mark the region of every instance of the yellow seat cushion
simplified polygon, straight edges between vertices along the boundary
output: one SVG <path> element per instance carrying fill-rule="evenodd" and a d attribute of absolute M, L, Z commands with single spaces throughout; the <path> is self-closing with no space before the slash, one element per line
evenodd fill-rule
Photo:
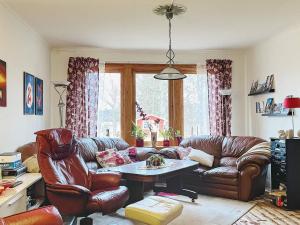
<path fill-rule="evenodd" d="M 163 225 L 167 224 L 180 215 L 183 209 L 183 205 L 177 201 L 170 199 L 162 197 L 156 196 L 151 196 L 133 204 L 128 205 L 125 209 L 125 216 L 130 219 L 139 221 L 146 224 L 153 225 Z"/>

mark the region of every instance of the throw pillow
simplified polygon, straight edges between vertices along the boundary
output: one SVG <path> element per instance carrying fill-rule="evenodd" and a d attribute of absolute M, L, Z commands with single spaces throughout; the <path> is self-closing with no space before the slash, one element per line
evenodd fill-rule
<path fill-rule="evenodd" d="M 214 160 L 214 156 L 207 153 L 201 150 L 191 148 L 191 153 L 187 156 L 192 160 L 199 162 L 199 164 L 204 165 L 202 166 L 212 167 Z"/>
<path fill-rule="evenodd" d="M 136 147 L 130 147 L 126 149 L 128 151 L 128 155 L 133 162 L 137 161 L 137 151 Z"/>
<path fill-rule="evenodd" d="M 188 159 L 188 155 L 190 154 L 192 148 L 190 147 L 185 148 L 183 147 L 175 147 L 175 149 L 179 157 L 179 159 L 184 160 L 184 159 Z"/>
<path fill-rule="evenodd" d="M 114 149 L 108 149 L 104 151 L 102 151 L 97 153 L 96 158 L 98 162 L 103 168 L 110 167 L 118 166 L 123 165 L 125 164 L 125 160 L 124 160 L 123 156 Z"/>
<path fill-rule="evenodd" d="M 34 155 L 28 158 L 23 162 L 24 166 L 28 167 L 27 168 L 27 172 L 32 173 L 36 173 L 40 172 L 40 168 L 39 167 L 37 158 L 37 154 L 34 154 Z"/>
<path fill-rule="evenodd" d="M 129 164 L 133 162 L 132 161 L 130 157 L 129 156 L 129 152 L 126 148 L 126 150 L 121 150 L 117 152 L 120 154 L 121 154 L 125 161 L 125 164 Z"/>

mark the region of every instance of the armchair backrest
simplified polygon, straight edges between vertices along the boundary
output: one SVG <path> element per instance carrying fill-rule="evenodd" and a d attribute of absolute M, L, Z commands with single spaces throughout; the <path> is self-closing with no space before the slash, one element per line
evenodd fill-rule
<path fill-rule="evenodd" d="M 71 131 L 67 129 L 59 128 L 61 129 L 51 129 L 39 131 L 35 133 L 37 136 L 36 140 L 38 145 L 38 159 L 39 165 L 41 172 L 46 184 L 63 184 L 80 185 L 85 187 L 89 189 L 91 185 L 88 176 L 89 176 L 88 169 L 84 162 L 82 158 L 78 153 L 78 147 L 77 142 L 74 138 Z"/>

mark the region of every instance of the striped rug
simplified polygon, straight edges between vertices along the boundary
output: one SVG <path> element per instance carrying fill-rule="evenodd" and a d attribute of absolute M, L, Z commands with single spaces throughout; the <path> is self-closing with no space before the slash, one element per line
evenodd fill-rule
<path fill-rule="evenodd" d="M 234 225 L 289 225 L 300 225 L 300 211 L 289 211 L 281 209 L 264 200 L 259 200 L 253 208 L 236 222 Z"/>

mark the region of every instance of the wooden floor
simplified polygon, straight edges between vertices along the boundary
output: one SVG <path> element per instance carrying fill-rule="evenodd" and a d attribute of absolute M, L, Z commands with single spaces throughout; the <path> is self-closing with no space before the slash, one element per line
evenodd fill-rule
<path fill-rule="evenodd" d="M 237 221 L 234 225 L 288 225 L 300 225 L 300 210 L 298 211 L 289 211 L 281 209 L 264 200 L 258 200 L 256 206 L 255 206 L 247 213 Z"/>

